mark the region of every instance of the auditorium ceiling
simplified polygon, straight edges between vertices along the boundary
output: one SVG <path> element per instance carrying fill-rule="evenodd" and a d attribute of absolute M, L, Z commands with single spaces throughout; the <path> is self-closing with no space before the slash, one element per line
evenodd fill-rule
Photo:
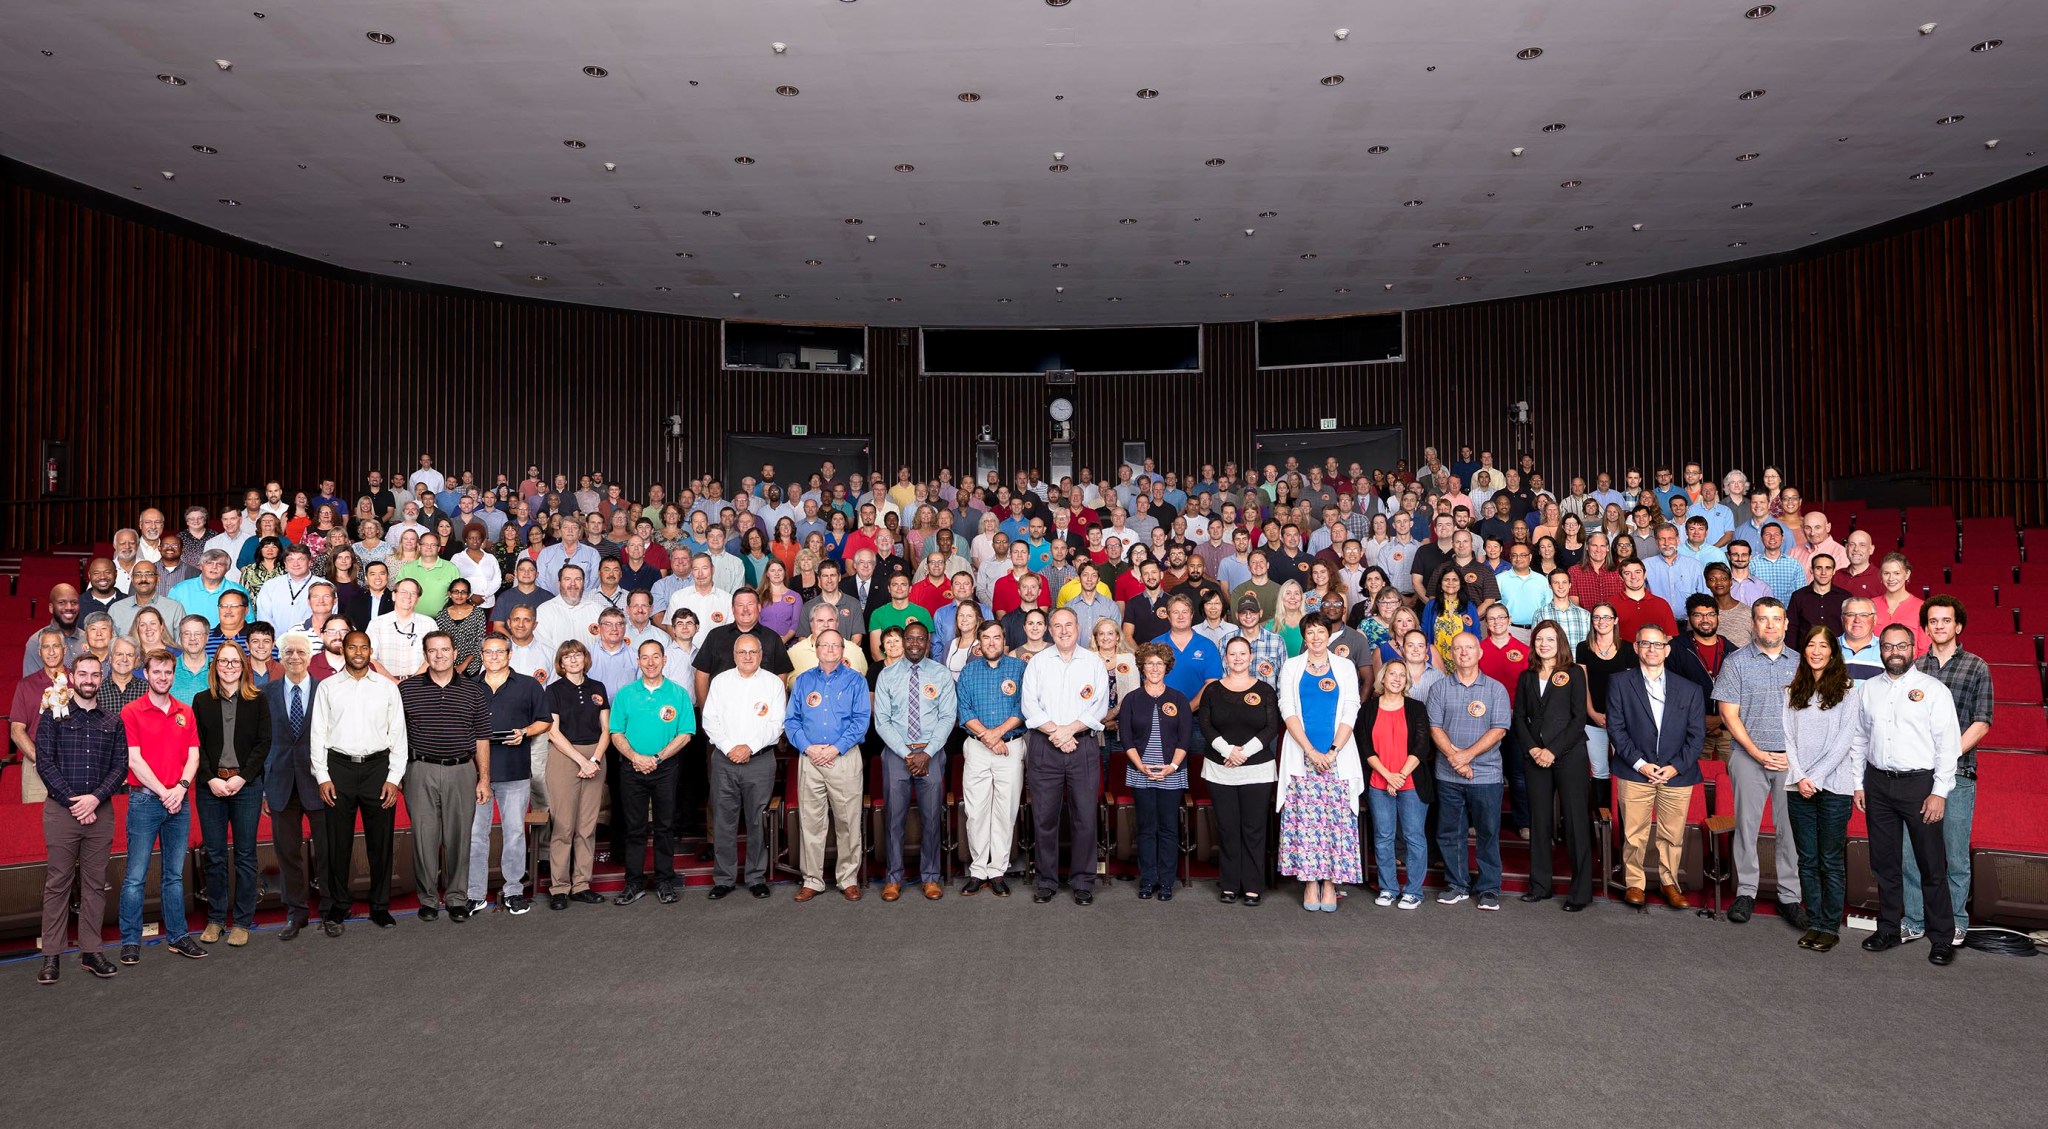
<path fill-rule="evenodd" d="M 2048 162 L 2048 2 L 2017 0 L 1411 0 L 409 0 L 405 2 L 12 0 L 0 44 L 0 154 L 234 236 L 357 271 L 498 293 L 693 315 L 930 325 L 1075 325 L 1240 320 L 1451 304 L 1601 284 L 1794 251 L 1982 189 Z"/>

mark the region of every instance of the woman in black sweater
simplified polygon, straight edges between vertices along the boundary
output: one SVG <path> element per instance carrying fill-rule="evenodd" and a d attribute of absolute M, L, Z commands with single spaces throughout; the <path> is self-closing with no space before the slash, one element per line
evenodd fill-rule
<path fill-rule="evenodd" d="M 1224 650 L 1224 677 L 1208 683 L 1199 696 L 1201 731 L 1208 739 L 1202 770 L 1212 801 L 1220 843 L 1220 901 L 1259 906 L 1266 888 L 1268 830 L 1274 805 L 1281 726 L 1277 689 L 1250 674 L 1252 655 L 1249 643 L 1239 636 L 1228 641 Z"/>
<path fill-rule="evenodd" d="M 1520 676 L 1512 717 L 1517 746 L 1527 761 L 1525 768 L 1531 812 L 1530 888 L 1520 897 L 1523 902 L 1547 901 L 1552 895 L 1556 810 L 1562 809 L 1563 835 L 1570 860 L 1571 886 L 1564 908 L 1568 913 L 1583 910 L 1593 896 L 1592 833 L 1588 794 L 1591 784 L 1586 735 L 1588 697 L 1584 672 L 1570 660 L 1565 632 L 1556 621 L 1546 620 L 1536 625 L 1531 636 L 1532 663 Z"/>

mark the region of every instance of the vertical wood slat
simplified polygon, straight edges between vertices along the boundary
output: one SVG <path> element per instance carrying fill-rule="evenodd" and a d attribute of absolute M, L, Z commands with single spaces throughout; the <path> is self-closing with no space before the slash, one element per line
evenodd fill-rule
<path fill-rule="evenodd" d="M 330 474 L 351 488 L 371 466 L 407 470 L 425 449 L 444 467 L 518 475 L 530 461 L 550 472 L 598 468 L 633 485 L 722 467 L 725 435 L 808 426 L 812 434 L 870 436 L 873 466 L 965 469 L 977 427 L 991 425 L 1008 466 L 1044 465 L 1048 392 L 1036 378 L 922 377 L 914 328 L 872 327 L 866 374 L 723 372 L 717 321 L 378 284 L 242 253 L 13 182 L 0 195 L 0 293 L 9 402 L 0 504 L 0 546 L 18 549 L 101 540 L 146 502 L 105 500 L 134 493 L 171 508 L 275 477 L 298 489 Z M 1535 412 L 1525 440 L 1552 475 L 1695 459 L 1715 470 L 1775 465 L 1814 495 L 1833 477 L 1916 470 L 1985 480 L 1936 484 L 1936 498 L 1969 513 L 2014 513 L 2030 524 L 2048 523 L 2048 490 L 1998 479 L 2048 478 L 2048 277 L 2048 190 L 2037 189 L 1866 243 L 1748 271 L 1411 312 L 1406 362 L 1258 373 L 1253 324 L 1205 325 L 1200 373 L 1085 377 L 1074 391 L 1079 462 L 1106 470 L 1124 439 L 1144 439 L 1163 467 L 1249 459 L 1254 432 L 1308 427 L 1333 415 L 1343 427 L 1401 425 L 1410 451 L 1465 442 L 1513 454 L 1507 405 L 1526 398 Z M 36 454 L 45 436 L 71 440 L 78 503 L 41 504 Z M 685 416 L 685 439 L 671 443 L 661 425 L 676 410 Z"/>

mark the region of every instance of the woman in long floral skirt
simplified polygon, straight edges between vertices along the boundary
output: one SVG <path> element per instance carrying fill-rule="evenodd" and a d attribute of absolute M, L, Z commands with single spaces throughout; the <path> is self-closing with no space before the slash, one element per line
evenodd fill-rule
<path fill-rule="evenodd" d="M 1278 803 L 1281 814 L 1280 871 L 1304 881 L 1303 908 L 1334 913 L 1337 907 L 1337 884 L 1363 881 L 1357 813 L 1365 785 L 1361 760 L 1352 733 L 1360 703 L 1355 666 L 1347 659 L 1328 652 L 1329 627 L 1313 617 L 1302 624 L 1303 652 L 1286 661 L 1278 678 L 1281 714 L 1286 730 L 1280 757 Z"/>

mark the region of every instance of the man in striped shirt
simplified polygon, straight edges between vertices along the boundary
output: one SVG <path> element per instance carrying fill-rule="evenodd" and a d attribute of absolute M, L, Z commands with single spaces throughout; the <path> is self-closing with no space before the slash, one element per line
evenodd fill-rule
<path fill-rule="evenodd" d="M 450 921 L 461 924 L 472 912 L 468 896 L 469 839 L 477 805 L 489 803 L 490 716 L 488 694 L 478 681 L 455 672 L 455 641 L 445 632 L 431 631 L 424 637 L 425 674 L 400 681 L 399 692 L 404 707 L 408 762 L 403 787 L 411 824 L 420 921 L 434 921 L 445 903 Z"/>

